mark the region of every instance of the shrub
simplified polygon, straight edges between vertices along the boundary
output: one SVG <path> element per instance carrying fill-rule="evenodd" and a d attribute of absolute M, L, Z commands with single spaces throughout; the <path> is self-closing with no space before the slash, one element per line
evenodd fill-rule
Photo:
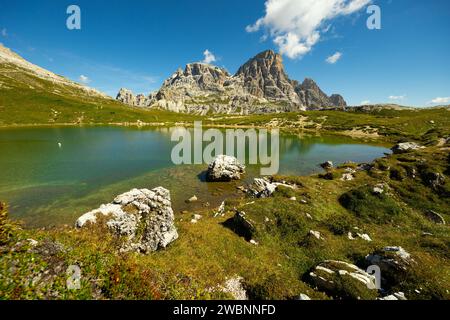
<path fill-rule="evenodd" d="M 278 186 L 274 195 L 276 197 L 280 196 L 278 197 L 290 198 L 296 196 L 296 194 L 295 192 L 292 188 L 284 186 Z"/>
<path fill-rule="evenodd" d="M 5 204 L 0 202 L 0 245 L 4 245 L 9 243 L 13 238 L 16 230 L 18 226 L 10 222 L 8 218 L 8 213 Z"/>
<path fill-rule="evenodd" d="M 407 178 L 407 174 L 406 170 L 402 167 L 395 167 L 390 169 L 390 178 L 394 180 L 401 181 Z"/>
<path fill-rule="evenodd" d="M 341 215 L 335 215 L 329 218 L 326 222 L 327 228 L 331 231 L 336 235 L 344 235 L 351 231 L 354 225 L 354 221 L 348 215 L 344 215 L 340 214 Z"/>
<path fill-rule="evenodd" d="M 250 299 L 255 300 L 281 300 L 292 297 L 294 293 L 289 292 L 290 290 L 288 284 L 289 280 L 280 278 L 281 276 L 274 274 L 272 274 L 262 281 L 253 285 L 247 285 L 246 287 L 247 293 Z"/>
<path fill-rule="evenodd" d="M 356 215 L 357 217 L 372 221 L 379 223 L 383 223 L 389 221 L 401 212 L 401 209 L 394 200 L 384 193 L 382 194 L 373 194 L 371 188 L 367 186 L 358 189 L 352 190 L 342 195 L 339 199 L 340 204 L 345 208 Z"/>

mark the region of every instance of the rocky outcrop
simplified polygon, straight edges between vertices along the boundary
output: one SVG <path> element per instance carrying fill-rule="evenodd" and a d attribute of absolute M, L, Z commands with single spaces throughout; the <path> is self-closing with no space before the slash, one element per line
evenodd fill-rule
<path fill-rule="evenodd" d="M 144 253 L 149 253 L 168 246 L 172 242 L 178 238 L 178 234 L 174 224 L 174 215 L 171 204 L 170 192 L 162 187 L 159 187 L 151 190 L 145 189 L 134 189 L 118 196 L 111 203 L 103 205 L 79 217 L 76 223 L 76 228 L 82 228 L 90 224 L 94 224 L 98 222 L 100 217 L 105 217 L 100 221 L 105 221 L 106 225 L 114 234 L 122 239 L 122 243 L 121 251 L 134 251 Z"/>
<path fill-rule="evenodd" d="M 277 187 L 277 185 L 272 183 L 266 179 L 262 178 L 255 178 L 253 182 L 249 187 L 248 189 L 248 193 L 253 196 L 259 198 L 263 198 L 270 197 L 275 191 Z"/>
<path fill-rule="evenodd" d="M 324 292 L 333 297 L 338 298 L 346 298 L 365 299 L 376 296 L 376 280 L 375 276 L 371 275 L 354 265 L 343 261 L 328 260 L 319 264 L 309 274 L 309 282 L 319 290 Z"/>
<path fill-rule="evenodd" d="M 219 181 L 224 182 L 228 182 L 234 180 L 238 180 L 242 177 L 240 176 L 245 173 L 245 166 L 239 163 L 237 159 L 233 157 L 225 155 L 220 155 L 215 158 L 211 164 L 209 164 L 206 177 L 207 181 L 213 182 L 217 182 Z"/>
<path fill-rule="evenodd" d="M 293 84 L 285 72 L 281 55 L 277 54 L 271 50 L 268 50 L 257 55 L 242 66 L 239 69 L 235 77 L 243 79 L 243 86 L 248 93 L 256 97 L 268 99 L 269 101 L 286 102 L 304 109 L 304 107 L 299 97 L 295 91 Z"/>
<path fill-rule="evenodd" d="M 116 99 L 132 106 L 147 106 L 177 112 L 200 114 L 215 113 L 235 114 L 270 113 L 326 108 L 342 108 L 346 106 L 344 99 L 339 95 L 333 95 L 329 97 L 323 93 L 313 80 L 307 79 L 301 84 L 289 78 L 284 69 L 282 57 L 271 50 L 267 50 L 257 55 L 242 65 L 234 76 L 224 69 L 219 67 L 203 63 L 193 63 L 186 65 L 185 70 L 179 69 L 165 81 L 157 93 L 149 96 L 135 96 L 127 90 L 121 90 Z"/>
<path fill-rule="evenodd" d="M 409 152 L 417 150 L 424 148 L 416 143 L 412 142 L 407 142 L 403 143 L 399 143 L 392 148 L 391 150 L 392 150 L 394 154 L 400 154 Z"/>
<path fill-rule="evenodd" d="M 409 253 L 401 247 L 397 246 L 390 246 L 377 250 L 371 254 L 366 256 L 366 260 L 368 264 L 372 265 L 376 265 L 380 268 L 381 272 L 383 286 L 388 288 L 397 283 L 402 281 L 404 277 L 415 262 Z"/>
<path fill-rule="evenodd" d="M 234 226 L 238 229 L 239 233 L 249 240 L 251 239 L 256 230 L 254 222 L 250 220 L 247 216 L 245 212 L 241 211 L 236 211 L 235 216 L 234 214 L 233 220 Z"/>
<path fill-rule="evenodd" d="M 116 97 L 116 100 L 128 105 L 138 107 L 148 107 L 151 105 L 155 98 L 154 99 L 154 94 L 152 93 L 148 96 L 146 96 L 142 94 L 134 95 L 132 91 L 122 87 Z"/>
<path fill-rule="evenodd" d="M 333 106 L 341 108 L 346 108 L 347 106 L 347 104 L 345 100 L 342 95 L 336 94 L 332 94 L 329 98 L 332 106 Z"/>
<path fill-rule="evenodd" d="M 270 181 L 268 178 L 264 177 L 265 178 L 254 178 L 253 183 L 249 185 L 247 189 L 247 193 L 251 196 L 258 198 L 266 198 L 271 196 L 276 190 L 279 186 L 282 186 L 294 189 L 296 188 L 296 186 L 287 184 L 286 183 Z"/>
<path fill-rule="evenodd" d="M 244 300 L 248 300 L 248 296 L 244 286 L 244 281 L 243 277 L 235 276 L 231 278 L 226 280 L 223 286 L 220 286 L 221 291 L 224 293 L 231 295 L 233 299 L 241 301 Z"/>
<path fill-rule="evenodd" d="M 308 110 L 311 110 L 327 108 L 333 108 L 338 107 L 345 108 L 347 104 L 344 100 L 341 95 L 333 95 L 330 97 L 326 95 L 312 79 L 306 78 L 302 84 L 297 85 L 296 91 L 302 102 L 306 106 Z"/>

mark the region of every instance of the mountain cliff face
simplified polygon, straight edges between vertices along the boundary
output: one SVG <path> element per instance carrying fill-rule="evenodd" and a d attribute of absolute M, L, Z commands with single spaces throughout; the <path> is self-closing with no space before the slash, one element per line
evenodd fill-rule
<path fill-rule="evenodd" d="M 203 114 L 210 112 L 214 113 L 241 114 L 297 111 L 328 108 L 346 108 L 346 103 L 342 96 L 338 95 L 327 96 L 312 79 L 307 79 L 301 84 L 289 78 L 285 71 L 281 55 L 269 50 L 259 54 L 241 66 L 234 76 L 230 75 L 225 69 L 202 63 L 196 63 L 188 64 L 184 70 L 179 69 L 169 78 L 165 81 L 159 91 L 146 97 L 142 95 L 135 96 L 132 92 L 122 88 L 117 97 L 118 101 L 135 106 L 144 106 L 165 109 L 170 111 Z"/>
<path fill-rule="evenodd" d="M 244 89 L 250 94 L 261 98 L 265 98 L 272 101 L 282 101 L 290 103 L 301 107 L 302 103 L 297 94 L 291 80 L 290 80 L 285 72 L 281 56 L 269 50 L 259 54 L 240 67 L 235 77 L 242 77 Z"/>

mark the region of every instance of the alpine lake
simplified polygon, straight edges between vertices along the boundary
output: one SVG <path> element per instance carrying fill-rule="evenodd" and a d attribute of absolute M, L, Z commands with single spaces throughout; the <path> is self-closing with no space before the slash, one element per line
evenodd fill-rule
<path fill-rule="evenodd" d="M 175 165 L 171 158 L 172 149 L 179 143 L 171 140 L 172 129 L 164 127 L 75 126 L 73 127 L 34 127 L 0 128 L 0 201 L 7 203 L 11 217 L 23 221 L 27 227 L 49 227 L 67 224 L 72 225 L 80 215 L 113 200 L 115 196 L 135 188 L 152 188 L 160 186 L 170 190 L 175 214 L 184 210 L 194 211 L 210 207 L 215 209 L 223 200 L 242 195 L 237 187 L 245 184 L 260 176 L 260 166 L 246 163 L 246 173 L 242 180 L 225 183 L 209 183 L 204 180 L 208 163 Z M 390 152 L 386 145 L 339 136 L 279 134 L 279 175 L 307 175 L 321 172 L 320 163 L 329 160 L 336 164 L 348 162 L 364 163 L 369 162 Z M 185 201 L 195 195 L 199 200 L 190 204 Z"/>

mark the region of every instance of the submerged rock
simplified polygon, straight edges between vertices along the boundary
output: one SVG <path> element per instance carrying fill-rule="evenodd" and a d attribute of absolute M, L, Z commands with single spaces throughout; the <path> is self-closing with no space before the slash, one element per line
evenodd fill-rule
<path fill-rule="evenodd" d="M 123 245 L 120 251 L 135 251 L 145 253 L 152 252 L 165 247 L 178 238 L 178 234 L 174 224 L 174 214 L 171 205 L 170 191 L 161 187 L 159 187 L 151 190 L 145 189 L 134 189 L 115 198 L 112 203 L 106 204 L 79 217 L 76 223 L 76 228 L 82 228 L 90 224 L 95 224 L 100 216 L 105 217 L 106 225 L 112 232 L 118 236 L 123 238 Z"/>
<path fill-rule="evenodd" d="M 233 157 L 225 155 L 218 155 L 208 167 L 206 179 L 211 182 L 218 181 L 222 181 L 226 182 L 234 180 L 240 180 L 241 175 L 245 173 L 245 166 L 239 163 L 237 159 Z"/>

